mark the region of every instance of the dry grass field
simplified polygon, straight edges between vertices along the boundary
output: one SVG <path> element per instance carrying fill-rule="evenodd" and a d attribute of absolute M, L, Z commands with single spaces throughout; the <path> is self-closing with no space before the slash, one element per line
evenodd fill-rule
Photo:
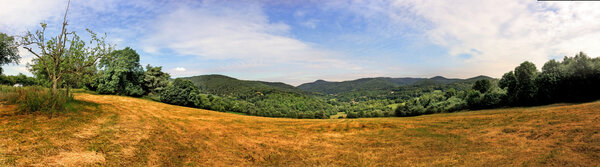
<path fill-rule="evenodd" d="M 209 166 L 449 166 L 600 166 L 600 101 L 580 104 L 561 104 L 537 107 L 500 109 L 430 115 L 406 118 L 340 119 L 318 120 L 308 120 L 254 117 L 175 106 L 136 98 L 106 95 L 95 95 L 80 93 L 75 96 L 80 102 L 70 105 L 71 111 L 52 118 L 43 116 L 14 114 L 14 106 L 0 105 L 0 166 Z"/>

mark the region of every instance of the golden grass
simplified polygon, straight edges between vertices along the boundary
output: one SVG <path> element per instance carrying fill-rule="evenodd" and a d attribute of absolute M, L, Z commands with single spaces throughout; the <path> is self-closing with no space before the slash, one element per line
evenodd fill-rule
<path fill-rule="evenodd" d="M 339 119 L 319 120 L 308 120 L 246 116 L 170 105 L 135 98 L 105 95 L 77 94 L 76 99 L 87 102 L 79 104 L 80 112 L 67 113 L 51 119 L 41 116 L 14 114 L 14 107 L 4 105 L 0 110 L 0 166 L 58 165 L 63 166 L 99 165 L 104 166 L 307 166 L 600 166 L 600 102 L 577 104 L 563 104 L 539 107 L 500 109 L 432 115 L 404 118 Z"/>

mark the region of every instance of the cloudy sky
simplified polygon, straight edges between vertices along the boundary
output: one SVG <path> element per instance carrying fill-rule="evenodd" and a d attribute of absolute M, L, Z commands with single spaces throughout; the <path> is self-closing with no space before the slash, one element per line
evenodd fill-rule
<path fill-rule="evenodd" d="M 295 85 L 320 79 L 335 81 L 378 76 L 401 77 L 431 77 L 439 75 L 452 78 L 464 78 L 482 75 L 499 77 L 525 60 L 534 62 L 540 68 L 548 59 L 559 59 L 583 51 L 593 58 L 600 55 L 600 2 L 539 2 L 532 0 L 488 0 L 484 1 L 468 0 L 427 1 L 395 0 L 336 0 L 332 1 L 302 0 L 185 1 L 119 0 L 73 0 L 69 14 L 69 28 L 86 37 L 84 29 L 89 28 L 99 33 L 107 33 L 109 40 L 120 48 L 131 47 L 141 55 L 141 63 L 159 66 L 176 77 L 210 74 L 223 74 L 242 79 L 253 80 L 279 81 Z M 49 24 L 49 33 L 56 33 L 66 4 L 66 0 L 0 0 L 0 31 L 12 35 L 21 35 L 28 30 L 35 31 L 41 21 Z M 34 57 L 21 50 L 23 59 L 19 65 L 8 65 L 3 67 L 8 75 L 23 73 L 30 75 L 25 66 Z"/>

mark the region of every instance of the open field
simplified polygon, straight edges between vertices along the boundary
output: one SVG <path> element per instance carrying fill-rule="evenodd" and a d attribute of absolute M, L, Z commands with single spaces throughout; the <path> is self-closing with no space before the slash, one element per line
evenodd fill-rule
<path fill-rule="evenodd" d="M 15 106 L 1 105 L 0 110 L 0 166 L 61 165 L 70 166 L 90 165 L 115 166 L 145 166 L 149 165 L 180 166 L 333 166 L 454 166 L 458 165 L 479 166 L 600 166 L 600 101 L 580 104 L 559 104 L 539 107 L 502 109 L 430 115 L 406 118 L 339 119 L 319 120 L 309 120 L 255 117 L 175 106 L 136 98 L 106 95 L 96 95 L 81 93 L 75 97 L 82 102 L 71 105 L 80 112 L 71 111 L 50 119 L 44 116 L 14 114 Z"/>

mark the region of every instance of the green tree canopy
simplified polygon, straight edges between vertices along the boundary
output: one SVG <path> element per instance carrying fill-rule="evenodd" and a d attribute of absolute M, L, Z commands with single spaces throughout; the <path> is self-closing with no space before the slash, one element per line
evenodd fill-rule
<path fill-rule="evenodd" d="M 3 70 L 1 66 L 6 64 L 13 63 L 18 63 L 20 58 L 17 47 L 19 45 L 15 42 L 14 37 L 6 35 L 7 34 L 1 33 L 0 34 L 0 74 L 2 74 Z"/>
<path fill-rule="evenodd" d="M 498 83 L 500 88 L 506 89 L 508 96 L 506 100 L 507 100 L 507 102 L 511 104 L 515 102 L 516 100 L 517 85 L 517 81 L 513 71 L 511 71 L 506 73 L 505 73 Z"/>
<path fill-rule="evenodd" d="M 160 94 L 160 100 L 166 103 L 185 106 L 195 106 L 198 100 L 198 96 L 199 92 L 197 88 L 191 81 L 177 78 L 173 82 L 173 83 L 165 88 Z"/>
<path fill-rule="evenodd" d="M 535 104 L 535 96 L 537 92 L 537 87 L 534 83 L 534 79 L 539 74 L 534 64 L 528 61 L 522 62 L 522 64 L 515 68 L 515 76 L 517 84 L 518 85 L 516 94 L 517 102 L 521 104 Z"/>
<path fill-rule="evenodd" d="M 144 72 L 139 62 L 139 54 L 134 50 L 128 47 L 124 49 L 113 51 L 110 55 L 103 57 L 100 61 L 99 66 L 101 70 L 99 74 L 97 92 L 104 94 L 118 94 L 132 96 L 140 96 L 144 94 L 144 91 L 142 87 Z"/>
<path fill-rule="evenodd" d="M 488 91 L 491 87 L 491 85 L 490 81 L 486 79 L 481 79 L 483 80 L 477 80 L 474 84 L 472 89 L 479 91 L 480 93 L 484 93 Z"/>
<path fill-rule="evenodd" d="M 144 91 L 145 89 L 147 93 L 157 93 L 161 91 L 164 88 L 168 86 L 170 77 L 171 77 L 169 73 L 162 72 L 162 67 L 158 66 L 157 67 L 153 67 L 148 64 L 146 67 L 146 71 L 144 73 Z"/>

